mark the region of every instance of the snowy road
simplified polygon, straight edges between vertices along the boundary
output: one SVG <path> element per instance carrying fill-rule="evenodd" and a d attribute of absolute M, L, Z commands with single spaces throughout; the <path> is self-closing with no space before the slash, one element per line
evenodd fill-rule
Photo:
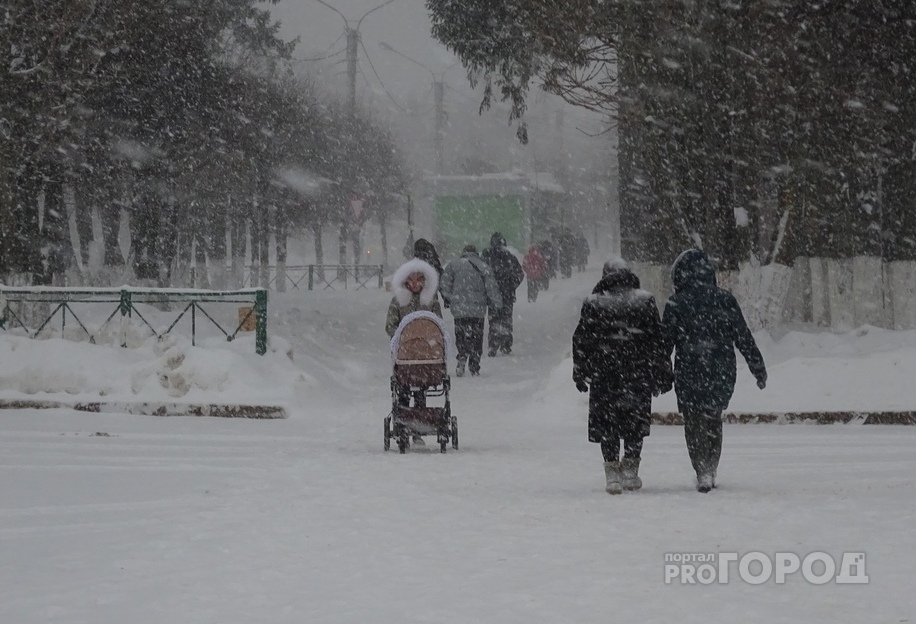
<path fill-rule="evenodd" d="M 558 285 L 537 305 L 519 304 L 516 356 L 485 361 L 481 379 L 456 379 L 453 402 L 461 423 L 461 452 L 416 451 L 406 456 L 382 452 L 382 418 L 387 410 L 384 293 L 359 294 L 372 304 L 339 306 L 342 296 L 298 304 L 291 295 L 278 304 L 274 327 L 295 344 L 297 362 L 322 382 L 322 390 L 303 397 L 288 421 L 254 421 L 11 411 L 0 416 L 0 623 L 167 623 L 288 622 L 352 623 L 715 622 L 903 622 L 916 620 L 916 598 L 909 587 L 914 571 L 916 506 L 916 427 L 727 425 L 719 489 L 707 496 L 695 493 L 681 428 L 654 427 L 645 447 L 642 492 L 609 498 L 604 492 L 600 452 L 586 441 L 584 398 L 556 388 L 571 386 L 563 364 L 585 279 Z M 795 574 L 786 584 L 666 585 L 663 577 L 665 552 L 754 552 L 865 551 L 870 584 L 812 586 Z"/>

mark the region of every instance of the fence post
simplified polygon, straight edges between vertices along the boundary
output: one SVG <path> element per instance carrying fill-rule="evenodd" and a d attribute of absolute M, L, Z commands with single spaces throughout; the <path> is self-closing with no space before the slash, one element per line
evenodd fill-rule
<path fill-rule="evenodd" d="M 383 279 L 384 265 L 379 265 L 378 268 L 378 288 L 383 288 Z"/>
<path fill-rule="evenodd" d="M 267 348 L 267 289 L 259 289 L 256 293 L 255 307 L 256 321 L 256 354 L 261 355 L 266 354 Z"/>
<path fill-rule="evenodd" d="M 314 265 L 309 264 L 308 267 L 308 289 L 309 291 L 313 290 L 314 284 Z"/>
<path fill-rule="evenodd" d="M 120 293 L 120 298 L 119 307 L 121 314 L 120 330 L 121 346 L 123 347 L 127 347 L 127 337 L 128 323 L 127 319 L 131 316 L 132 303 L 130 291 L 122 289 Z"/>

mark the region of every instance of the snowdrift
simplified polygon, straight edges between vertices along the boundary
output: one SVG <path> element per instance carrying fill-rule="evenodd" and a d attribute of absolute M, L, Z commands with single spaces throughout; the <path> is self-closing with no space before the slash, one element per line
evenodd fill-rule
<path fill-rule="evenodd" d="M 204 340 L 200 346 L 192 346 L 186 337 L 168 335 L 161 339 L 149 338 L 136 348 L 126 348 L 105 344 L 99 345 L 56 338 L 37 340 L 14 335 L 0 335 L 0 406 L 43 408 L 66 407 L 83 411 L 105 411 L 157 415 L 198 415 L 273 418 L 284 417 L 298 386 L 314 384 L 313 380 L 292 365 L 289 343 L 273 336 L 268 353 L 264 356 L 254 355 L 253 337 L 246 336 L 231 342 L 215 339 Z"/>
<path fill-rule="evenodd" d="M 739 354 L 738 378 L 734 396 L 724 417 L 729 423 L 916 424 L 916 385 L 911 381 L 916 366 L 916 331 L 891 331 L 865 325 L 857 330 L 843 334 L 790 331 L 777 340 L 761 330 L 755 336 L 767 364 L 769 377 L 766 390 L 760 391 Z M 577 404 L 580 411 L 587 411 L 587 400 L 575 390 L 571 380 L 572 361 L 568 353 L 533 400 L 554 410 Z M 683 422 L 678 412 L 674 391 L 653 400 L 653 423 L 679 425 Z"/>

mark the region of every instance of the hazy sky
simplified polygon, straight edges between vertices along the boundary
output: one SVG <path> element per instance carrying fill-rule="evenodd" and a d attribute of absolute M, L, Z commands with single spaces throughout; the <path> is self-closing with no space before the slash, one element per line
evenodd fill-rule
<path fill-rule="evenodd" d="M 430 36 L 430 23 L 423 0 L 396 0 L 389 5 L 367 16 L 362 22 L 360 29 L 365 50 L 359 49 L 360 68 L 373 88 L 379 90 L 379 83 L 366 57 L 371 60 L 382 82 L 396 99 L 403 104 L 409 93 L 429 89 L 432 78 L 428 72 L 396 55 L 382 49 L 379 44 L 383 42 L 424 64 L 432 71 L 441 71 L 456 61 L 455 57 Z M 282 21 L 284 38 L 301 37 L 297 57 L 313 58 L 344 50 L 344 39 L 340 38 L 344 31 L 344 21 L 342 17 L 314 0 L 284 0 L 271 10 Z M 353 27 L 366 12 L 380 4 L 382 0 L 326 0 L 347 17 Z M 467 90 L 464 72 L 459 63 L 448 72 L 447 81 L 452 87 Z M 345 55 L 341 53 L 329 61 L 344 61 Z M 366 82 L 360 77 L 358 84 L 361 90 L 367 88 Z M 345 84 L 345 75 L 337 77 L 342 89 Z M 341 72 L 345 71 L 345 64 L 341 63 L 335 69 Z"/>
<path fill-rule="evenodd" d="M 508 119 L 507 107 L 498 105 L 480 117 L 477 112 L 481 96 L 469 87 L 465 71 L 454 55 L 431 37 L 429 19 L 424 0 L 395 0 L 388 5 L 366 16 L 359 28 L 363 45 L 359 50 L 360 75 L 357 85 L 360 101 L 405 120 L 414 118 L 417 137 L 402 137 L 410 143 L 432 134 L 432 77 L 429 72 L 380 46 L 385 43 L 436 72 L 446 71 L 445 105 L 448 116 L 447 149 L 463 142 L 464 157 L 473 151 L 511 153 L 514 161 L 527 162 L 526 150 L 518 145 Z M 281 36 L 285 39 L 301 38 L 295 56 L 300 59 L 333 55 L 330 59 L 309 65 L 312 72 L 320 72 L 322 83 L 330 86 L 342 96 L 346 93 L 345 18 L 314 0 L 282 0 L 270 10 L 282 24 Z M 600 129 L 600 119 L 595 115 L 566 105 L 535 88 L 529 100 L 529 121 L 532 146 L 540 144 L 542 151 L 557 144 L 556 111 L 562 107 L 564 111 L 563 143 L 586 162 L 594 160 L 595 150 L 606 150 L 606 139 L 591 139 L 578 129 L 593 133 Z M 385 0 L 324 0 L 343 14 L 354 29 L 361 17 Z M 403 109 L 409 110 L 413 116 L 406 116 Z M 478 137 L 471 140 L 470 133 L 477 133 Z"/>

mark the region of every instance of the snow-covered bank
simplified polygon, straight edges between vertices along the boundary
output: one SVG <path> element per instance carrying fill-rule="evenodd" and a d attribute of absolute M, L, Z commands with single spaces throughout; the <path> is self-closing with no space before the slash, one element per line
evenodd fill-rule
<path fill-rule="evenodd" d="M 297 386 L 310 384 L 310 378 L 306 372 L 294 366 L 289 354 L 289 344 L 278 337 L 271 341 L 271 347 L 265 357 L 254 354 L 253 337 L 245 336 L 231 342 L 208 339 L 194 347 L 186 337 L 170 335 L 161 340 L 150 338 L 137 348 L 125 348 L 59 339 L 35 340 L 13 335 L 0 335 L 0 399 L 13 400 L 21 399 L 60 400 L 71 402 L 122 404 L 137 403 L 195 404 L 286 405 L 292 402 Z"/>
<path fill-rule="evenodd" d="M 776 341 L 763 331 L 755 335 L 766 362 L 769 376 L 766 390 L 760 391 L 739 354 L 737 384 L 728 412 L 754 414 L 816 412 L 891 412 L 916 410 L 916 386 L 913 382 L 913 373 L 916 369 L 916 331 L 894 331 L 871 327 L 862 327 L 855 331 L 842 334 L 790 331 Z M 536 403 L 550 402 L 560 405 L 574 401 L 578 393 L 571 383 L 572 361 L 568 356 L 554 370 L 535 398 Z M 653 409 L 657 412 L 677 412 L 676 396 L 672 392 L 653 400 Z"/>

